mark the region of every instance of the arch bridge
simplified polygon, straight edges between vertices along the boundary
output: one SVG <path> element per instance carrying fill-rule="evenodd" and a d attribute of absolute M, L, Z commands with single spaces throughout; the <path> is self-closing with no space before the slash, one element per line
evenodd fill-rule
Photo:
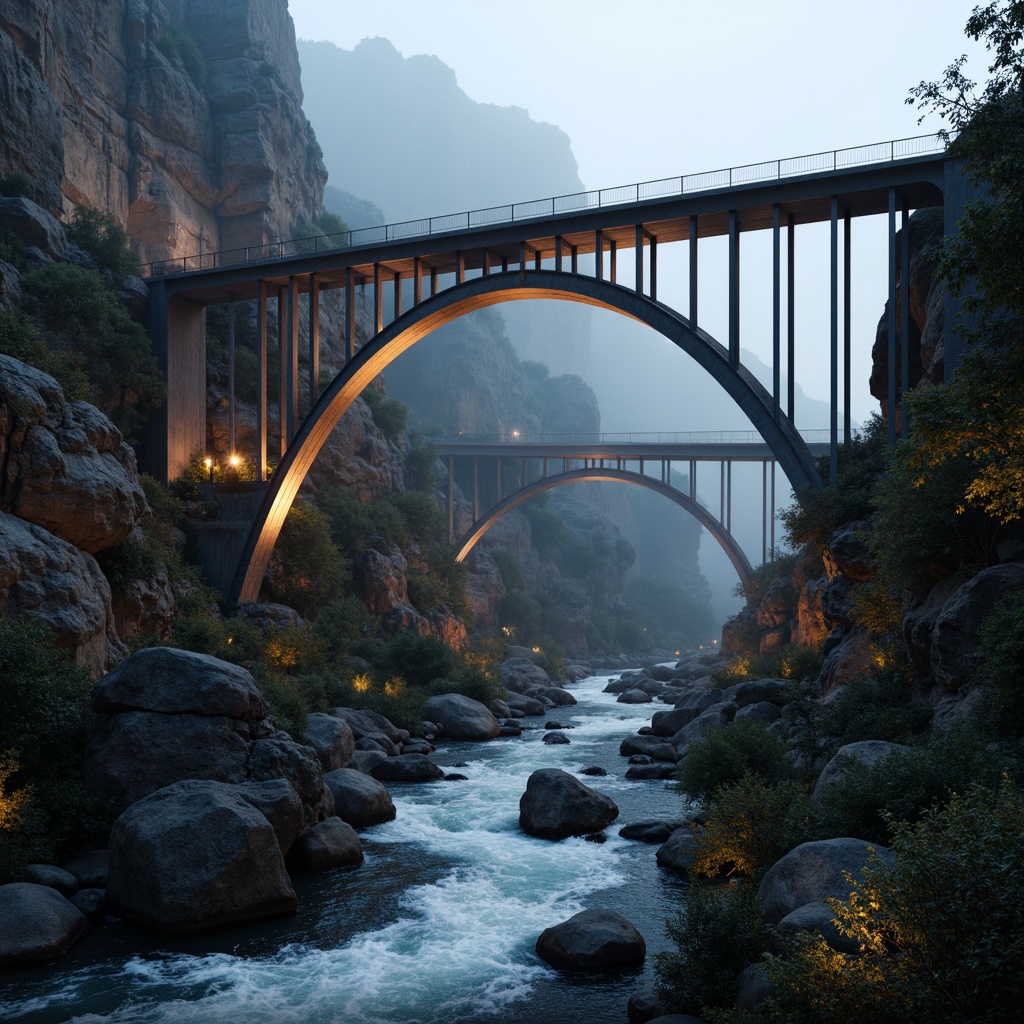
<path fill-rule="evenodd" d="M 553 299 L 601 307 L 649 325 L 706 370 L 746 415 L 793 487 L 821 486 L 810 450 L 794 425 L 795 337 L 795 247 L 798 227 L 823 222 L 830 224 L 830 334 L 814 357 L 829 364 L 831 385 L 830 455 L 833 480 L 839 442 L 849 437 L 851 225 L 856 218 L 887 213 L 889 285 L 889 409 L 902 401 L 897 382 L 908 379 L 908 347 L 896 353 L 898 267 L 910 265 L 908 230 L 897 254 L 897 228 L 905 227 L 912 208 L 943 206 L 949 233 L 969 196 L 956 165 L 947 159 L 941 141 L 929 136 L 442 217 L 164 262 L 148 267 L 150 299 L 147 327 L 168 380 L 168 402 L 151 420 L 144 462 L 156 476 L 173 480 L 206 442 L 205 307 L 255 300 L 258 326 L 255 464 L 263 482 L 269 456 L 277 460 L 226 590 L 227 605 L 256 598 L 280 528 L 303 479 L 334 426 L 362 390 L 402 352 L 441 326 L 473 310 L 509 301 Z M 771 231 L 772 275 L 772 387 L 765 388 L 740 361 L 740 238 L 751 231 Z M 719 235 L 727 240 L 728 337 L 720 342 L 701 326 L 698 292 L 701 241 Z M 319 297 L 327 289 L 341 289 L 346 299 L 344 336 L 334 340 L 341 371 L 321 389 Z M 688 259 L 686 308 L 677 311 L 658 298 L 658 254 L 667 245 L 684 246 Z M 356 339 L 356 293 L 367 296 L 372 313 L 369 337 Z M 281 390 L 268 394 L 269 337 L 276 332 Z M 279 448 L 268 452 L 268 420 L 272 397 L 277 401 Z M 309 393 L 299 394 L 299 348 L 308 346 Z M 308 303 L 309 337 L 299 338 L 299 307 Z M 956 340 L 947 328 L 947 371 L 956 360 Z M 234 448 L 234 393 L 229 396 L 229 445 Z M 902 303 L 902 334 L 908 337 L 909 303 Z M 233 314 L 229 319 L 229 363 L 233 366 Z M 276 299 L 276 331 L 271 330 L 270 299 Z M 780 387 L 784 369 L 790 381 L 785 395 Z"/>

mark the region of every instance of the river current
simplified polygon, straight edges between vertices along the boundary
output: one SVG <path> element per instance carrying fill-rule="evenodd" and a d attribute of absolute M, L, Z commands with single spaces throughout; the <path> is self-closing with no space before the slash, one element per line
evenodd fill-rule
<path fill-rule="evenodd" d="M 0 978 L 0 1020 L 42 1024 L 340 1024 L 508 1024 L 512 1022 L 614 1024 L 625 1021 L 628 995 L 653 979 L 653 953 L 667 948 L 663 921 L 677 911 L 684 883 L 655 866 L 655 846 L 620 839 L 618 827 L 645 818 L 679 818 L 684 810 L 683 797 L 667 782 L 624 780 L 626 761 L 617 752 L 622 738 L 649 723 L 652 705 L 628 706 L 601 692 L 610 676 L 594 676 L 572 687 L 578 706 L 553 710 L 549 717 L 571 726 L 569 746 L 542 743 L 544 719 L 526 719 L 523 737 L 439 746 L 435 760 L 469 780 L 390 786 L 398 813 L 395 821 L 361 832 L 366 861 L 357 869 L 294 878 L 300 904 L 298 915 L 199 938 L 174 940 L 146 935 L 111 919 L 58 964 Z M 604 766 L 609 775 L 581 780 L 611 796 L 621 810 L 603 845 L 574 838 L 555 843 L 528 837 L 518 829 L 518 802 L 531 772 L 544 766 L 576 771 L 588 765 Z M 630 919 L 646 938 L 648 955 L 644 968 L 604 976 L 559 974 L 535 956 L 534 943 L 543 929 L 591 906 L 611 908 Z"/>

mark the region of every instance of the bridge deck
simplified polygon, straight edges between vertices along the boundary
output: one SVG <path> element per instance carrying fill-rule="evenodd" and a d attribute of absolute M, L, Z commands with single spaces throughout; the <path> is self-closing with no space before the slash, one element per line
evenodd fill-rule
<path fill-rule="evenodd" d="M 651 461 L 751 461 L 773 461 L 775 457 L 768 445 L 762 442 L 646 443 L 574 443 L 467 442 L 446 440 L 436 445 L 441 457 L 488 457 L 540 459 Z M 807 447 L 813 456 L 828 455 L 829 443 L 811 442 Z"/>

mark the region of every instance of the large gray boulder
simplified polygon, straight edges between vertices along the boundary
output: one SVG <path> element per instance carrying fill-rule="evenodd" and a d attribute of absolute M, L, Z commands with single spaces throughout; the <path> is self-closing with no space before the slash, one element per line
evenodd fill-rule
<path fill-rule="evenodd" d="M 558 840 L 574 835 L 584 835 L 602 830 L 618 817 L 618 809 L 611 798 L 586 786 L 573 776 L 555 767 L 534 771 L 528 780 L 526 792 L 521 796 L 519 822 L 523 831 L 540 838 Z"/>
<path fill-rule="evenodd" d="M 785 703 L 786 697 L 793 687 L 789 681 L 780 679 L 760 679 L 747 681 L 739 685 L 733 697 L 738 708 L 742 709 L 749 705 L 764 702 L 768 702 L 778 705 Z"/>
<path fill-rule="evenodd" d="M 54 960 L 66 954 L 88 929 L 88 923 L 82 913 L 62 895 L 51 887 L 28 882 L 20 882 L 0 886 L 0 969 L 26 967 Z"/>
<path fill-rule="evenodd" d="M 425 703 L 423 711 L 424 717 L 433 722 L 441 724 L 444 728 L 443 736 L 447 739 L 466 740 L 485 740 L 494 738 L 500 734 L 500 725 L 489 709 L 481 703 L 469 697 L 454 693 L 450 693 L 432 697 Z"/>
<path fill-rule="evenodd" d="M 564 970 L 615 970 L 640 964 L 646 957 L 646 944 L 641 934 L 627 919 L 614 911 L 603 909 L 590 909 L 581 912 L 559 924 L 545 929 L 537 939 L 536 953 L 554 967 Z"/>
<path fill-rule="evenodd" d="M 769 924 L 776 925 L 791 912 L 809 903 L 826 901 L 829 897 L 847 901 L 853 888 L 844 875 L 849 874 L 855 881 L 859 880 L 863 869 L 873 853 L 885 866 L 893 864 L 893 857 L 885 847 L 875 846 L 855 838 L 838 838 L 801 844 L 774 864 L 765 875 L 759 887 L 757 895 Z"/>
<path fill-rule="evenodd" d="M 356 828 L 362 828 L 393 820 L 397 813 L 389 791 L 382 783 L 358 770 L 345 768 L 330 772 L 324 777 L 324 781 L 334 797 L 336 813 L 339 818 Z"/>
<path fill-rule="evenodd" d="M 678 759 L 678 755 L 672 744 L 666 740 L 656 735 L 635 734 L 627 737 L 620 743 L 619 752 L 621 756 L 629 756 L 637 754 L 646 755 L 656 760 L 675 763 Z"/>
<path fill-rule="evenodd" d="M 659 848 L 656 854 L 656 860 L 658 865 L 677 874 L 685 876 L 689 874 L 695 861 L 696 851 L 696 843 L 692 827 L 687 824 L 675 829 Z"/>
<path fill-rule="evenodd" d="M 790 939 L 803 932 L 817 933 L 822 936 L 827 944 L 836 951 L 852 955 L 860 953 L 860 944 L 858 940 L 842 934 L 837 925 L 835 912 L 824 902 L 816 901 L 797 908 L 785 916 L 776 926 L 779 935 Z"/>
<path fill-rule="evenodd" d="M 894 753 L 910 751 L 910 747 L 885 741 L 875 740 L 866 740 L 847 744 L 840 748 L 822 770 L 811 794 L 811 802 L 820 807 L 826 794 L 830 788 L 841 784 L 852 764 L 859 763 L 865 766 L 871 766 L 885 759 Z"/>
<path fill-rule="evenodd" d="M 37 248 L 53 259 L 62 260 L 66 254 L 67 240 L 65 232 L 59 221 L 45 209 L 25 197 L 0 197 L 0 227 L 9 229 L 25 246 Z"/>
<path fill-rule="evenodd" d="M 363 852 L 359 838 L 351 825 L 336 817 L 331 817 L 314 826 L 300 837 L 290 853 L 288 863 L 295 871 L 316 872 L 357 865 L 363 862 Z"/>
<path fill-rule="evenodd" d="M 379 734 L 384 736 L 393 744 L 400 745 L 403 738 L 401 731 L 388 719 L 379 713 L 368 709 L 359 710 L 343 707 L 332 708 L 331 715 L 345 722 L 350 728 L 355 740 L 368 736 Z"/>
<path fill-rule="evenodd" d="M 655 712 L 652 717 L 651 728 L 653 735 L 659 737 L 670 738 L 696 718 L 701 712 L 695 708 L 675 708 L 671 710 Z"/>
<path fill-rule="evenodd" d="M 354 738 L 350 726 L 342 719 L 335 716 L 321 713 L 310 713 L 307 717 L 307 726 L 301 737 L 304 744 L 313 748 L 316 752 L 324 772 L 346 767 L 352 762 L 354 751 Z"/>
<path fill-rule="evenodd" d="M 375 779 L 384 782 L 424 782 L 439 779 L 444 776 L 444 771 L 426 755 L 419 753 L 409 753 L 386 759 L 374 765 L 369 774 Z"/>
<path fill-rule="evenodd" d="M 713 731 L 726 727 L 734 719 L 737 709 L 736 704 L 730 701 L 723 701 L 713 705 L 671 737 L 670 742 L 677 752 L 679 756 L 683 756 L 690 745 L 706 736 Z"/>
<path fill-rule="evenodd" d="M 94 719 L 83 769 L 87 782 L 112 796 L 124 807 L 171 784 L 188 779 L 203 779 L 231 784 L 286 779 L 302 804 L 304 829 L 318 820 L 323 788 L 323 772 L 315 749 L 297 744 L 269 718 L 269 708 L 247 670 L 213 657 L 170 648 L 150 648 L 136 652 L 96 684 L 93 694 Z"/>
<path fill-rule="evenodd" d="M 133 804 L 115 821 L 110 840 L 110 864 L 107 895 L 111 909 L 133 922 L 162 931 L 187 935 L 295 911 L 298 902 L 288 877 L 277 835 L 267 819 L 239 791 L 238 787 L 210 781 L 191 780 L 166 787 Z"/>
<path fill-rule="evenodd" d="M 546 713 L 546 706 L 539 701 L 531 697 L 509 692 L 506 697 L 506 703 L 513 712 L 519 711 L 525 716 L 535 717 L 542 716 Z"/>

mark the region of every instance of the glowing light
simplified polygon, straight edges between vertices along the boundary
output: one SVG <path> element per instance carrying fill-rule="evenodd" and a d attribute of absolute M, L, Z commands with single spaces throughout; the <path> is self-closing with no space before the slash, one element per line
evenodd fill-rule
<path fill-rule="evenodd" d="M 405 690 L 405 681 L 398 677 L 394 677 L 386 681 L 384 689 L 387 696 L 392 697 L 397 697 Z"/>
<path fill-rule="evenodd" d="M 360 693 L 368 692 L 372 687 L 372 682 L 369 676 L 365 674 L 358 674 L 353 680 L 353 686 L 356 691 Z"/>
<path fill-rule="evenodd" d="M 517 438 L 521 435 L 518 429 L 512 431 L 512 434 L 513 438 Z"/>
<path fill-rule="evenodd" d="M 541 650 L 539 646 L 533 646 L 532 649 L 533 653 L 540 653 L 540 649 Z"/>
<path fill-rule="evenodd" d="M 230 456 L 230 464 L 233 468 L 237 468 L 239 461 L 239 457 L 236 453 Z"/>
<path fill-rule="evenodd" d="M 230 645 L 234 642 L 232 637 L 228 637 L 226 641 L 228 645 Z"/>

